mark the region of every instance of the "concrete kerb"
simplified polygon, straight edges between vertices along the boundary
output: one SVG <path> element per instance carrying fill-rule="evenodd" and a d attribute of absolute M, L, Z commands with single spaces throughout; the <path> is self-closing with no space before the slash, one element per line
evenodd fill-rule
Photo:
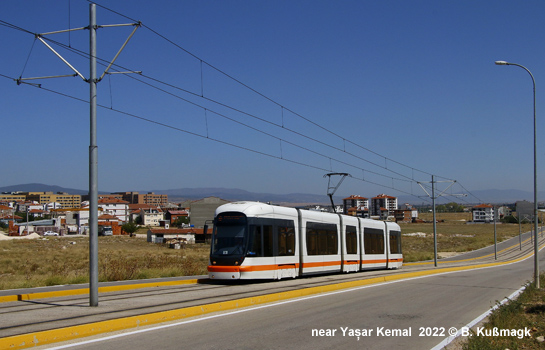
<path fill-rule="evenodd" d="M 26 301 L 47 298 L 63 297 L 68 296 L 88 294 L 90 289 L 86 288 L 82 288 L 80 289 L 72 289 L 55 291 L 31 293 L 14 294 L 12 295 L 0 296 L 0 302 Z M 199 283 L 199 279 L 190 279 L 184 280 L 158 282 L 153 282 L 132 284 L 113 286 L 104 286 L 98 288 L 99 293 L 113 292 L 137 289 L 170 286 Z"/>
<path fill-rule="evenodd" d="M 91 323 L 88 324 L 8 337 L 0 338 L 0 349 L 21 349 L 34 346 L 45 345 L 58 342 L 67 341 L 99 334 L 146 326 L 164 322 L 168 322 L 191 317 L 200 316 L 210 313 L 247 307 L 317 294 L 381 283 L 451 272 L 476 269 L 509 264 L 518 262 L 530 257 L 534 253 L 530 253 L 520 258 L 508 261 L 468 266 L 453 267 L 396 274 L 354 281 L 338 283 L 324 286 L 312 287 L 304 289 L 270 294 L 228 301 L 190 307 L 111 320 Z"/>

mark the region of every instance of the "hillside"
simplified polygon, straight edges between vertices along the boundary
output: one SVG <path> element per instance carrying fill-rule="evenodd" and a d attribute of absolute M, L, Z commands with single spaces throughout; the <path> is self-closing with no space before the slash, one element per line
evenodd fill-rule
<path fill-rule="evenodd" d="M 153 192 L 157 194 L 167 194 L 170 201 L 194 200 L 212 196 L 232 201 L 240 200 L 270 202 L 277 204 L 329 204 L 329 197 L 325 194 L 292 193 L 288 194 L 257 193 L 239 189 L 219 188 L 211 187 L 209 188 L 185 188 L 162 190 L 136 190 L 141 193 Z M 533 193 L 527 191 L 515 190 L 503 190 L 491 189 L 489 190 L 480 190 L 472 191 L 472 195 L 467 197 L 462 201 L 452 197 L 442 197 L 437 200 L 438 204 L 446 202 L 485 203 L 492 203 L 496 204 L 511 203 L 521 200 L 533 201 Z M 67 188 L 55 185 L 51 185 L 36 183 L 30 183 L 28 184 L 23 184 L 0 187 L 0 192 L 12 192 L 16 191 L 29 192 L 65 192 L 71 194 L 76 194 L 85 195 L 89 191 L 79 189 Z M 399 204 L 408 203 L 419 205 L 419 204 L 431 202 L 423 193 L 415 193 L 415 196 L 404 195 L 398 196 L 398 200 Z M 334 196 L 335 203 L 342 204 L 342 199 L 350 194 Z M 359 193 L 364 196 L 370 198 L 379 193 Z M 545 192 L 540 192 L 537 198 L 545 198 Z M 98 193 L 112 193 L 105 191 L 101 191 Z M 116 190 L 120 192 L 124 190 Z"/>

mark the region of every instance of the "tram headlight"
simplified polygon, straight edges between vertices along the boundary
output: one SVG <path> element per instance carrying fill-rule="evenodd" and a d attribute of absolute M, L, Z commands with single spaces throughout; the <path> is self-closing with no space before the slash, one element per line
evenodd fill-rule
<path fill-rule="evenodd" d="M 212 264 L 215 265 L 216 265 L 216 261 L 213 261 Z"/>
<path fill-rule="evenodd" d="M 237 259 L 235 262 L 235 265 L 238 265 L 239 263 L 239 261 Z"/>

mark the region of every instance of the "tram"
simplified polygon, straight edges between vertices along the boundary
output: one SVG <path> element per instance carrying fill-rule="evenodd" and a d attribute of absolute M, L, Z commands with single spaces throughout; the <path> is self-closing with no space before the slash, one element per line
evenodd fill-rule
<path fill-rule="evenodd" d="M 362 218 L 351 216 L 278 206 L 257 202 L 234 202 L 217 207 L 215 215 L 210 257 L 208 269 L 209 277 L 216 280 L 255 279 L 271 279 L 294 278 L 307 275 L 346 272 L 354 272 L 377 269 L 396 269 L 402 267 L 401 234 L 400 227 L 395 223 Z"/>

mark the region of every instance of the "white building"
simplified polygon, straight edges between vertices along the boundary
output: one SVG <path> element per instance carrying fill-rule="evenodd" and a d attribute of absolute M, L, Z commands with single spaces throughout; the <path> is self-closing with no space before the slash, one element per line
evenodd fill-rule
<path fill-rule="evenodd" d="M 474 206 L 472 210 L 473 217 L 473 221 L 476 222 L 493 222 L 494 220 L 494 209 L 492 205 L 486 204 L 482 204 L 480 205 Z"/>
<path fill-rule="evenodd" d="M 141 209 L 140 214 L 141 220 L 142 218 L 142 222 L 141 224 L 145 226 L 160 226 L 160 221 L 164 220 L 164 214 L 161 210 L 157 209 Z"/>
<path fill-rule="evenodd" d="M 98 207 L 102 209 L 102 215 L 106 214 L 114 216 L 118 218 L 122 222 L 129 222 L 129 205 L 128 207 L 129 202 L 125 201 L 115 198 L 102 198 L 98 200 Z"/>
<path fill-rule="evenodd" d="M 78 228 L 84 226 L 88 226 L 89 222 L 89 210 L 88 206 L 85 208 L 80 208 L 64 209 L 65 220 L 67 225 L 74 225 L 78 227 Z M 99 210 L 99 216 L 100 214 L 100 208 Z"/>
<path fill-rule="evenodd" d="M 60 203 L 56 202 L 53 202 L 45 204 L 45 208 L 44 210 L 48 211 L 54 209 L 61 209 L 62 207 L 62 205 Z"/>
<path fill-rule="evenodd" d="M 33 201 L 26 201 L 24 202 L 18 202 L 16 206 L 18 212 L 25 212 L 33 210 L 44 210 L 44 205 L 37 203 L 39 202 Z"/>
<path fill-rule="evenodd" d="M 195 244 L 196 241 L 195 236 L 195 229 L 149 229 L 147 233 L 147 242 L 160 243 L 164 243 L 164 239 L 178 239 L 188 244 Z"/>

